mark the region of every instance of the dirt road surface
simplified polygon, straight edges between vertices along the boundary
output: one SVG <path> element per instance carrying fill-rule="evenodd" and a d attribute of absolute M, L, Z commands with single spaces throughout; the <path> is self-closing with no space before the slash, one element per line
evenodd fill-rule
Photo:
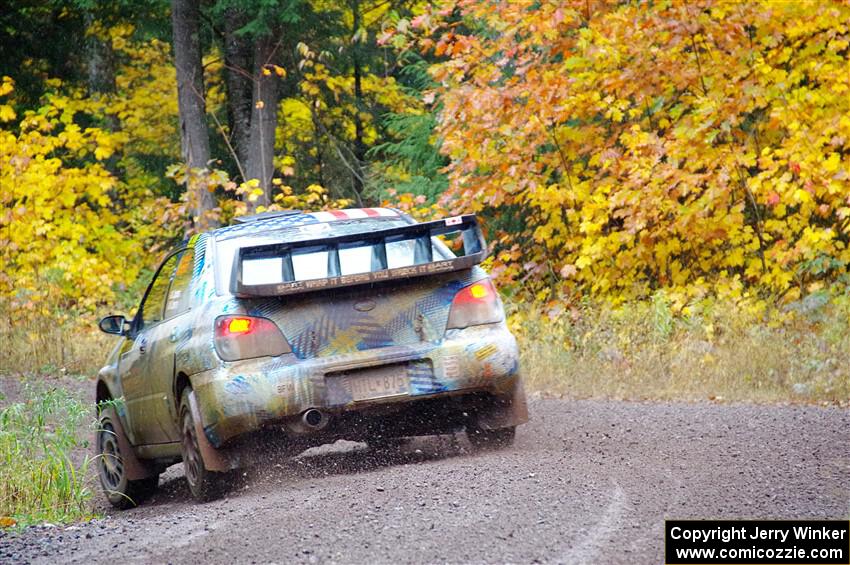
<path fill-rule="evenodd" d="M 662 563 L 664 518 L 848 518 L 850 514 L 850 410 L 809 407 L 538 400 L 531 404 L 533 421 L 520 429 L 515 446 L 504 451 L 472 453 L 464 437 L 419 438 L 399 450 L 380 452 L 352 443 L 325 447 L 248 472 L 225 499 L 201 505 L 192 502 L 178 465 L 162 477 L 160 492 L 145 506 L 126 512 L 109 511 L 106 517 L 84 525 L 30 528 L 21 534 L 0 534 L 0 562 L 71 563 L 502 563 Z"/>

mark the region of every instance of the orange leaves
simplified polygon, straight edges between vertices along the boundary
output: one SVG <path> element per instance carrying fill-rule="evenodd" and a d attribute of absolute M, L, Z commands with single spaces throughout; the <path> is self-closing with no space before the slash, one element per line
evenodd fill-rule
<path fill-rule="evenodd" d="M 502 227 L 497 250 L 523 241 L 522 257 L 497 252 L 495 270 L 506 279 L 527 284 L 529 271 L 511 266 L 518 262 L 553 266 L 530 271 L 544 286 L 555 276 L 575 289 L 628 297 L 662 285 L 741 289 L 741 281 L 793 297 L 810 282 L 836 273 L 809 270 L 806 262 L 819 255 L 850 263 L 850 200 L 850 79 L 845 58 L 850 32 L 836 23 L 850 18 L 850 6 L 833 1 L 817 12 L 794 3 L 699 3 L 646 4 L 509 1 L 468 1 L 441 3 L 428 13 L 429 28 L 438 34 L 419 43 L 445 59 L 430 70 L 441 87 L 436 93 L 443 106 L 439 128 L 444 153 L 450 157 L 450 188 L 442 203 L 453 211 L 481 211 Z"/>

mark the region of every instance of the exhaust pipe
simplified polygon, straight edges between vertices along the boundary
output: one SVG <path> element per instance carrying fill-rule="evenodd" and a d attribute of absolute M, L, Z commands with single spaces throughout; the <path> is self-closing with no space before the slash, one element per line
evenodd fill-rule
<path fill-rule="evenodd" d="M 328 416 L 323 412 L 315 408 L 311 408 L 304 412 L 302 416 L 302 421 L 305 426 L 313 430 L 321 430 L 328 424 Z"/>

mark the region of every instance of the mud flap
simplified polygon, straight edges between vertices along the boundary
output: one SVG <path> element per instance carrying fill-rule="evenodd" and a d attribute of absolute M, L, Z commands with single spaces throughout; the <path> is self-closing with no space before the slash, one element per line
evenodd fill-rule
<path fill-rule="evenodd" d="M 199 447 L 205 468 L 210 471 L 219 472 L 225 472 L 235 468 L 238 466 L 236 462 L 231 460 L 224 452 L 215 448 L 209 441 L 203 429 L 201 415 L 196 397 L 194 391 L 190 391 L 188 395 L 189 405 L 195 427 Z"/>
<path fill-rule="evenodd" d="M 146 461 L 137 458 L 124 430 L 122 421 L 113 407 L 109 406 L 101 409 L 101 413 L 109 416 L 115 430 L 119 448 L 127 479 L 131 481 L 141 480 L 158 474 L 157 470 L 154 465 Z"/>
<path fill-rule="evenodd" d="M 517 378 L 514 383 L 513 390 L 506 395 L 499 397 L 487 406 L 480 409 L 476 415 L 476 423 L 479 428 L 485 430 L 492 430 L 516 426 L 528 422 L 529 418 L 526 396 L 521 378 Z"/>

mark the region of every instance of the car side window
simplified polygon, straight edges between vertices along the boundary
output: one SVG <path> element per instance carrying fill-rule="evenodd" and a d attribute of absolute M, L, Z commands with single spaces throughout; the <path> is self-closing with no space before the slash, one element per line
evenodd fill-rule
<path fill-rule="evenodd" d="M 170 256 L 159 271 L 141 308 L 142 329 L 163 320 L 163 315 L 164 305 L 169 286 L 179 255 Z"/>
<path fill-rule="evenodd" d="M 184 312 L 190 308 L 190 285 L 194 271 L 194 250 L 190 249 L 180 253 L 177 265 L 167 297 L 165 308 L 164 318 L 166 319 Z"/>

